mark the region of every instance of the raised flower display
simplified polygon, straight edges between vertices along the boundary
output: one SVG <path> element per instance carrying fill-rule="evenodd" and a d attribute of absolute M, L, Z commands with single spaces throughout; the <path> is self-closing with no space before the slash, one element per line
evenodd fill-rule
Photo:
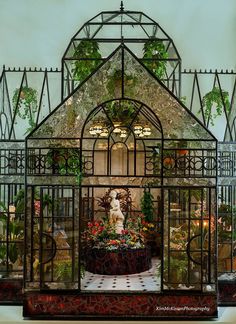
<path fill-rule="evenodd" d="M 123 274 L 137 273 L 148 270 L 151 266 L 151 253 L 150 248 L 146 243 L 145 235 L 144 233 L 154 228 L 154 225 L 145 222 L 141 216 L 126 219 L 125 227 L 120 234 L 117 233 L 114 225 L 110 225 L 109 222 L 100 220 L 98 221 L 89 222 L 86 229 L 82 234 L 82 241 L 84 245 L 86 260 L 86 270 L 90 272 L 102 274 L 118 274 L 116 275 Z"/>
<path fill-rule="evenodd" d="M 144 241 L 144 237 L 141 231 L 138 231 L 136 228 L 132 229 L 128 228 L 123 230 L 121 234 L 116 234 L 115 227 L 111 225 L 107 222 L 101 221 L 95 221 L 93 222 L 89 222 L 87 228 L 84 232 L 82 236 L 83 240 L 87 246 L 89 248 L 104 249 L 110 251 L 114 251 L 128 249 L 137 249 L 145 247 Z"/>

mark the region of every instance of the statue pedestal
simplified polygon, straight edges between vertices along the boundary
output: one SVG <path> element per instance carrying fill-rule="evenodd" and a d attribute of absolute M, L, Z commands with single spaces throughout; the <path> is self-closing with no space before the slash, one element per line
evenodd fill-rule
<path fill-rule="evenodd" d="M 89 249 L 86 254 L 86 270 L 90 272 L 105 275 L 122 275 L 138 273 L 145 271 L 151 268 L 151 252 L 149 246 L 141 249 L 131 249 L 123 250 L 109 251 L 102 249 Z"/>

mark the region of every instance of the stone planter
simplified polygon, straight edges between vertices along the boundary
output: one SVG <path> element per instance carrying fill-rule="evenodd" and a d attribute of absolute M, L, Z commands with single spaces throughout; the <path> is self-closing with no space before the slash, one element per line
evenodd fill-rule
<path fill-rule="evenodd" d="M 89 249 L 86 254 L 86 270 L 90 272 L 99 274 L 108 275 L 123 275 L 143 272 L 151 268 L 151 252 L 149 246 L 141 249 L 131 249 L 123 250 L 109 251 L 102 249 Z"/>

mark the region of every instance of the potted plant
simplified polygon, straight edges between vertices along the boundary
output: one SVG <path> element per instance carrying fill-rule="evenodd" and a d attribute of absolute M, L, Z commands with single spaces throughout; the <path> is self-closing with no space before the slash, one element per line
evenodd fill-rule
<path fill-rule="evenodd" d="M 12 100 L 14 114 L 15 112 L 20 118 L 28 120 L 29 126 L 29 127 L 26 132 L 27 133 L 31 131 L 35 128 L 36 125 L 35 120 L 35 115 L 37 111 L 38 106 L 37 101 L 37 90 L 36 90 L 31 87 L 25 86 L 23 86 L 20 88 L 15 89 Z"/>
<path fill-rule="evenodd" d="M 187 149 L 188 143 L 186 140 L 180 140 L 178 143 L 179 150 L 178 148 L 177 152 L 179 156 L 186 156 L 188 154 L 189 150 Z"/>
<path fill-rule="evenodd" d="M 168 53 L 162 40 L 150 39 L 144 43 L 143 51 L 144 53 L 143 58 L 143 62 L 146 67 L 152 72 L 161 80 L 163 80 L 166 74 L 166 69 L 167 63 L 166 59 L 168 59 Z"/>
<path fill-rule="evenodd" d="M 164 169 L 166 169 L 165 171 L 172 169 L 175 167 L 175 162 L 176 164 L 175 160 L 176 158 L 175 154 L 175 150 L 165 149 L 163 151 L 163 156 L 162 160 Z"/>
<path fill-rule="evenodd" d="M 202 99 L 202 103 L 203 111 L 205 117 L 207 121 L 209 121 L 212 126 L 214 126 L 214 120 L 217 116 L 221 116 L 224 111 L 224 106 L 226 110 L 226 113 L 229 113 L 230 109 L 229 93 L 226 91 L 215 86 L 214 86 L 210 92 L 206 93 Z M 201 109 L 197 112 L 201 114 Z M 215 109 L 213 113 L 213 108 Z"/>
<path fill-rule="evenodd" d="M 90 75 L 97 67 L 102 61 L 102 59 L 101 55 L 99 51 L 99 46 L 96 40 L 90 39 L 83 39 L 85 40 L 81 40 L 79 44 L 74 48 L 74 52 L 72 56 L 73 60 L 72 75 L 73 79 L 80 82 L 82 81 Z"/>

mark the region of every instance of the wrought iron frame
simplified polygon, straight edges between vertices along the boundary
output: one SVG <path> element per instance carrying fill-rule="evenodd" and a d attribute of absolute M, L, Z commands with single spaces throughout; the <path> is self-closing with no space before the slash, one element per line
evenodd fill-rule
<path fill-rule="evenodd" d="M 140 187 L 150 187 L 149 190 L 153 190 L 156 188 L 161 188 L 162 211 L 168 217 L 170 211 L 164 202 L 164 199 L 166 190 L 180 190 L 180 188 L 191 190 L 204 188 L 212 193 L 209 197 L 209 204 L 213 204 L 217 173 L 216 144 L 216 139 L 212 136 L 208 139 L 204 138 L 200 140 L 198 147 L 193 148 L 192 144 L 194 140 L 193 138 L 184 138 L 187 143 L 188 156 L 184 158 L 187 161 L 180 161 L 188 163 L 188 167 L 180 172 L 176 172 L 180 165 L 179 161 L 180 157 L 176 151 L 182 148 L 179 142 L 184 139 L 180 136 L 177 140 L 176 138 L 161 139 L 162 144 L 160 148 L 161 163 L 160 174 L 148 175 L 144 172 L 144 179 L 159 180 L 151 185 L 147 183 L 143 183 Z M 42 293 L 48 295 L 52 293 L 61 294 L 66 293 L 65 287 L 61 287 L 60 293 L 55 291 L 47 280 L 44 285 L 43 275 L 40 275 L 38 280 L 32 276 L 33 267 L 32 250 L 32 244 L 34 244 L 33 227 L 34 208 L 33 203 L 34 199 L 30 188 L 37 186 L 44 188 L 60 188 L 68 185 L 72 188 L 77 185 L 72 173 L 56 174 L 51 170 L 53 176 L 47 182 L 47 172 L 40 175 L 39 169 L 27 169 L 26 186 L 29 193 L 27 201 L 26 238 L 27 242 L 26 249 L 26 256 L 30 254 L 31 262 L 25 258 L 25 289 L 30 302 L 32 293 L 33 298 L 38 294 Z M 208 234 L 210 238 L 210 250 L 203 250 L 203 243 L 201 242 L 201 264 L 203 256 L 207 254 L 207 259 L 211 260 L 208 266 L 209 272 L 206 281 L 202 281 L 201 288 L 191 293 L 187 290 L 169 289 L 162 284 L 162 293 L 169 294 L 175 294 L 189 296 L 200 294 L 206 294 L 214 299 L 216 296 L 216 276 L 215 262 L 216 252 L 214 244 L 214 232 L 211 232 L 211 218 L 204 219 L 208 221 Z M 59 140 L 62 148 L 75 148 L 80 149 L 80 160 L 82 161 L 84 150 L 84 142 L 88 142 L 89 138 L 88 135 L 89 123 L 92 117 L 96 116 L 97 109 L 95 107 L 91 113 L 83 123 L 81 137 L 67 138 L 62 137 L 58 138 L 53 137 L 55 150 L 57 148 L 56 144 Z M 84 178 L 77 189 L 81 198 L 82 194 L 83 188 L 112 188 L 120 185 L 118 180 L 116 184 L 103 182 L 103 179 L 112 177 L 107 167 L 108 173 L 101 176 L 101 174 L 95 175 L 91 174 L 92 167 L 89 173 L 83 170 L 86 161 L 80 164 L 80 172 L 84 173 Z M 36 156 L 42 146 L 44 141 L 47 142 L 47 138 L 42 138 L 38 135 L 34 138 L 34 134 L 39 134 L 36 129 L 26 140 L 26 159 L 28 159 L 28 154 L 32 154 L 34 149 Z M 124 45 L 120 47 L 122 55 L 121 63 L 122 79 L 122 97 L 114 100 L 128 100 L 135 101 L 131 98 L 125 97 L 124 84 L 124 51 L 128 49 Z M 174 160 L 173 173 L 167 167 L 168 175 L 163 164 L 163 157 L 167 158 L 169 153 L 172 158 L 172 150 L 174 153 Z M 78 298 L 83 298 L 90 295 L 102 296 L 102 293 L 86 292 L 80 291 L 80 279 L 77 286 L 71 286 L 72 290 L 79 292 Z M 40 226 L 41 230 L 39 233 L 41 243 L 43 240 L 43 216 L 41 210 L 40 215 Z M 99 185 L 88 182 L 93 177 L 100 178 Z M 81 255 L 83 252 L 80 245 L 78 253 L 79 257 L 79 268 L 82 264 Z M 201 207 L 199 222 L 203 224 L 204 218 L 203 213 L 203 207 Z M 194 179 L 202 179 L 204 183 L 191 184 Z M 188 236 L 190 239 L 190 214 L 188 217 Z M 129 183 L 121 185 L 126 188 L 133 187 L 138 187 Z M 202 288 L 212 284 L 212 291 L 210 292 Z M 214 207 L 209 207 L 208 211 L 214 215 Z M 162 253 L 162 278 L 163 274 L 164 255 Z M 72 95 L 79 91 L 82 84 L 75 89 Z M 79 208 L 80 212 L 83 210 L 80 198 Z M 178 181 L 182 179 L 187 182 L 181 185 Z M 38 250 L 41 255 L 41 265 L 43 262 L 42 256 L 43 251 Z M 130 175 L 125 174 L 121 179 L 129 178 Z M 24 307 L 27 315 L 29 304 Z M 195 251 L 189 246 L 189 254 Z M 164 220 L 162 220 L 162 233 L 164 229 Z M 132 174 L 132 177 L 140 178 L 140 176 Z M 77 240 L 81 241 L 81 231 Z M 161 85 L 166 91 L 170 91 L 162 84 Z M 201 155 L 199 160 L 195 160 L 199 154 Z M 112 175 L 118 179 L 120 175 Z M 104 104 L 102 104 L 100 109 L 104 109 Z M 95 138 L 91 136 L 92 141 L 95 142 Z M 82 226 L 80 218 L 79 229 Z M 92 144 L 92 151 L 96 150 Z M 200 225 L 201 232 L 204 225 Z M 141 296 L 146 293 L 137 293 Z M 162 243 L 164 243 L 164 239 L 162 234 Z M 43 122 L 38 128 L 43 127 Z M 119 291 L 121 295 L 126 293 Z M 171 141 L 175 143 L 170 146 Z M 137 108 L 139 114 L 141 110 Z M 68 97 L 61 106 L 67 101 Z M 141 109 L 144 104 L 141 103 Z M 109 291 L 109 294 L 115 294 Z M 49 117 L 53 116 L 53 112 Z M 42 161 L 42 157 L 38 158 Z M 97 71 L 100 71 L 98 66 Z M 78 318 L 81 315 L 77 314 Z M 213 216 L 212 220 L 216 218 Z"/>
<path fill-rule="evenodd" d="M 105 43 L 113 43 L 138 44 L 144 42 L 151 36 L 149 35 L 139 41 L 137 38 L 127 39 L 122 36 L 122 30 L 126 25 L 130 26 L 132 23 L 127 23 L 122 22 L 118 24 L 114 23 L 114 25 L 120 25 L 120 37 L 113 39 L 96 38 L 96 35 L 92 35 L 88 34 L 89 27 L 97 24 L 100 27 L 113 24 L 105 19 L 107 13 L 112 18 L 114 13 L 116 16 L 138 14 L 140 19 L 135 24 L 142 26 L 148 26 L 148 23 L 142 22 L 142 19 L 146 18 L 150 20 L 150 24 L 161 30 L 166 35 L 166 39 L 170 40 L 169 37 L 157 23 L 142 13 L 124 11 L 123 5 L 120 11 L 112 12 L 102 12 L 87 22 L 73 37 L 62 59 L 62 72 L 57 69 L 56 70 L 28 69 L 6 69 L 3 66 L 3 71 L 0 80 L 0 84 L 2 84 L 1 114 L 3 114 L 5 105 L 9 108 L 9 113 L 7 116 L 7 121 L 10 125 L 8 135 L 6 131 L 3 131 L 4 127 L 1 118 L 1 140 L 14 139 L 14 138 L 19 139 L 15 135 L 14 116 L 10 115 L 12 110 L 8 89 L 11 81 L 7 79 L 7 75 L 13 72 L 23 75 L 18 88 L 22 87 L 24 80 L 27 80 L 27 73 L 44 74 L 42 89 L 40 96 L 40 103 L 39 105 L 41 108 L 43 92 L 45 87 L 49 91 L 50 82 L 47 76 L 49 72 L 57 72 L 61 74 L 62 81 L 61 84 L 61 98 L 65 98 L 66 94 L 70 95 L 75 85 L 70 86 L 70 81 L 67 80 L 66 73 L 66 60 L 69 59 L 66 55 L 69 48 L 74 41 L 77 42 L 85 38 L 81 36 L 81 32 L 86 31 L 85 36 L 86 39 L 97 39 L 98 42 Z M 227 112 L 224 104 L 224 116 L 226 123 L 226 127 L 224 133 L 224 141 L 235 141 L 236 137 L 235 124 L 235 107 L 234 109 L 236 82 L 235 76 L 236 72 L 227 70 L 225 71 L 203 71 L 181 70 L 181 63 L 180 56 L 177 55 L 179 66 L 178 76 L 177 80 L 174 79 L 171 85 L 167 87 L 178 97 L 181 97 L 182 86 L 187 79 L 191 76 L 192 89 L 191 98 L 189 104 L 187 104 L 194 115 L 201 119 L 203 123 L 206 127 L 209 127 L 209 120 L 204 116 L 204 112 L 202 104 L 203 91 L 201 87 L 201 75 L 207 75 L 212 77 L 212 85 L 217 85 L 220 89 L 221 95 L 223 88 L 223 81 L 224 76 L 230 77 L 234 78 L 232 89 L 230 96 L 231 97 L 230 101 L 231 107 L 230 112 Z M 222 169 L 222 164 L 224 164 L 225 158 L 219 150 L 219 176 L 223 176 L 225 171 L 224 168 Z M 197 95 L 200 114 L 194 105 L 193 98 Z M 100 17 L 102 18 L 100 23 L 93 21 Z M 40 107 L 39 109 L 37 119 L 37 124 L 39 123 Z M 234 171 L 228 170 L 227 177 L 229 173 L 234 176 Z M 49 113 L 50 111 L 50 96 L 48 96 L 49 104 Z M 175 165 L 177 165 L 177 160 L 175 160 Z M 2 151 L 0 155 L 4 155 Z M 65 91 L 66 90 L 63 88 L 70 89 Z M 171 39 L 171 44 L 173 44 Z"/>

